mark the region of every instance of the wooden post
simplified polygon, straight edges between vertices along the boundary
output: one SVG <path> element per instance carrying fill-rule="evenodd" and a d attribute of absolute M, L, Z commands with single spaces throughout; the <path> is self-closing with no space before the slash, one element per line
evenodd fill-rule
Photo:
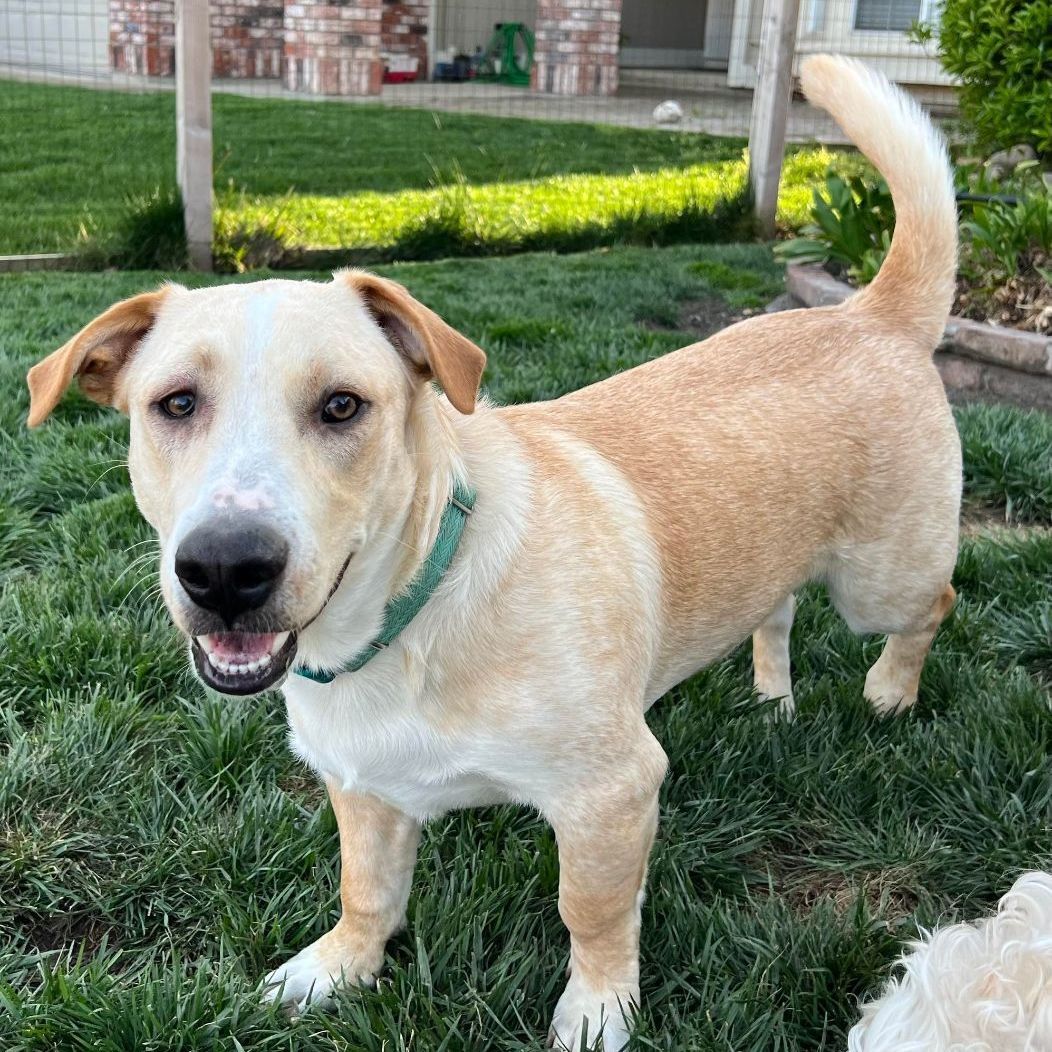
<path fill-rule="evenodd" d="M 433 80 L 437 53 L 437 43 L 439 0 L 430 0 L 429 5 L 426 42 L 427 52 L 427 61 L 426 80 Z"/>
<path fill-rule="evenodd" d="M 783 159 L 791 92 L 792 69 L 799 14 L 799 0 L 765 0 L 749 136 L 749 181 L 752 194 L 756 231 L 762 238 L 769 239 L 774 236 L 777 199 Z"/>
<path fill-rule="evenodd" d="M 211 272 L 213 227 L 212 208 L 212 129 L 210 88 L 212 60 L 208 0 L 176 0 L 176 110 L 177 132 L 177 177 L 183 200 L 184 218 L 190 266 L 195 269 Z"/>

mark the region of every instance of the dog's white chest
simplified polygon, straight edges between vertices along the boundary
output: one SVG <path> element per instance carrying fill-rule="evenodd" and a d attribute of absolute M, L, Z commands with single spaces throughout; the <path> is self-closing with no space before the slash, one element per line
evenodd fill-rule
<path fill-rule="evenodd" d="M 422 820 L 454 809 L 508 801 L 513 796 L 492 768 L 493 753 L 472 735 L 444 727 L 428 715 L 426 703 L 409 695 L 403 686 L 372 676 L 352 685 L 297 683 L 286 685 L 291 747 L 309 766 L 347 791 L 374 794 Z"/>

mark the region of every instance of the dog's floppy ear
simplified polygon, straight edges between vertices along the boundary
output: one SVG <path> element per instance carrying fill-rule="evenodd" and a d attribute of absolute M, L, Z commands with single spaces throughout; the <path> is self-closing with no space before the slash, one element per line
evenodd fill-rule
<path fill-rule="evenodd" d="M 441 319 L 438 315 L 419 302 L 399 283 L 360 271 L 350 270 L 337 273 L 336 278 L 347 282 L 361 297 L 392 345 L 404 355 L 416 369 L 438 381 L 452 405 L 461 413 L 469 414 L 473 412 L 486 359 L 485 352 Z"/>
<path fill-rule="evenodd" d="M 30 369 L 27 378 L 31 399 L 28 427 L 36 427 L 50 415 L 75 377 L 85 395 L 99 403 L 113 405 L 116 377 L 154 323 L 161 305 L 172 289 L 167 286 L 157 291 L 141 294 L 115 304 L 85 327 L 63 346 Z"/>

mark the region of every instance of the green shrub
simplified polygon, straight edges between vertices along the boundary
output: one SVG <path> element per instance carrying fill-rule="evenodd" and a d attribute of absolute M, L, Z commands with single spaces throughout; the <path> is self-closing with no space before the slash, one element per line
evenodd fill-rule
<path fill-rule="evenodd" d="M 1023 165 L 1004 185 L 989 181 L 980 171 L 969 176 L 970 187 L 990 199 L 967 202 L 960 226 L 961 242 L 959 273 L 969 287 L 969 306 L 960 308 L 969 316 L 994 317 L 1009 303 L 1014 311 L 1039 311 L 1045 301 L 1039 293 L 1052 279 L 1052 193 L 1032 165 Z M 881 178 L 858 175 L 846 179 L 830 171 L 825 179 L 825 189 L 815 188 L 809 223 L 802 228 L 800 237 L 775 245 L 775 254 L 786 262 L 823 264 L 836 274 L 845 274 L 857 285 L 867 284 L 876 275 L 890 246 L 895 212 L 887 185 Z"/>
<path fill-rule="evenodd" d="M 856 175 L 845 178 L 831 171 L 826 176 L 824 189 L 815 187 L 810 212 L 811 222 L 801 229 L 801 236 L 775 246 L 775 253 L 786 262 L 833 264 L 835 268 L 846 272 L 856 284 L 866 284 L 876 275 L 890 246 L 894 222 L 894 210 L 890 192 L 884 179 Z"/>
<path fill-rule="evenodd" d="M 959 78 L 961 111 L 973 126 L 981 146 L 992 148 L 1004 147 L 1028 142 L 1043 155 L 1052 156 L 1052 0 L 944 0 L 939 33 L 940 58 L 945 69 Z"/>
<path fill-rule="evenodd" d="M 1019 273 L 1024 273 L 1033 268 L 1042 272 L 1052 253 L 1052 193 L 1041 178 L 1032 171 L 1024 172 L 1017 171 L 1016 195 L 972 204 L 970 217 L 961 222 L 962 246 L 960 268 L 962 275 L 979 286 L 990 286 L 1003 284 Z"/>

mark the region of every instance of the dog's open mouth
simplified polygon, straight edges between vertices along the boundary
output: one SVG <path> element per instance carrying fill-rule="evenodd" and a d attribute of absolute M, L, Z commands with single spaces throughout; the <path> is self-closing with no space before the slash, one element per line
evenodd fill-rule
<path fill-rule="evenodd" d="M 292 632 L 268 633 L 222 632 L 192 637 L 192 652 L 198 674 L 209 687 L 224 694 L 237 695 L 255 694 L 272 686 L 284 676 L 296 652 L 296 635 Z"/>

